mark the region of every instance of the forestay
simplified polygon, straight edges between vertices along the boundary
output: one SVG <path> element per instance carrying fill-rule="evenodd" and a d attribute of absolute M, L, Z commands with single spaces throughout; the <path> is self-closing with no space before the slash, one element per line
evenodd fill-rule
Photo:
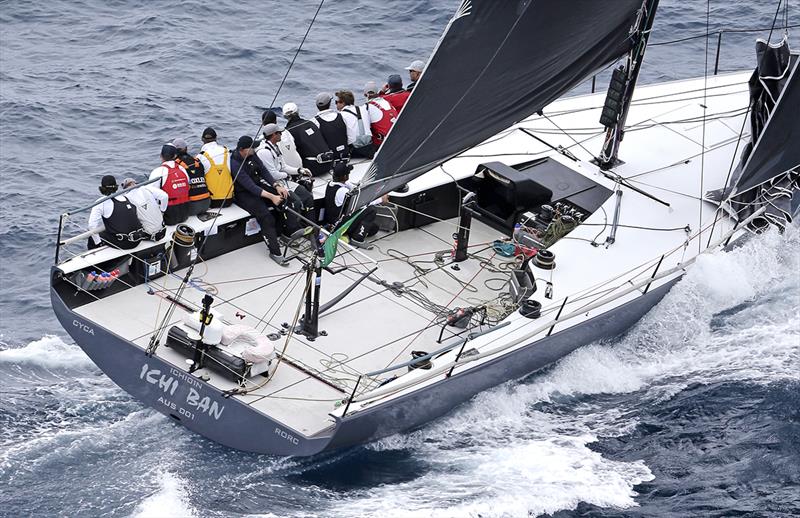
<path fill-rule="evenodd" d="M 630 31 L 643 0 L 616 0 L 612 3 L 593 0 L 524 0 L 520 1 L 464 0 L 450 22 L 427 67 L 368 172 L 358 200 L 351 210 L 393 190 L 430 169 L 543 108 L 601 67 L 617 59 L 630 49 Z"/>

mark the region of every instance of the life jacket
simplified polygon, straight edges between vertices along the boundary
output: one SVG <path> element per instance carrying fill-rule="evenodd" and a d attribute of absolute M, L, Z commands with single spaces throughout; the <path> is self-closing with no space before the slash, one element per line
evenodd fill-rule
<path fill-rule="evenodd" d="M 293 136 L 290 132 L 287 131 L 281 134 L 281 139 L 278 144 L 285 163 L 291 167 L 298 168 L 303 167 L 303 163 L 301 157 L 297 151 Z"/>
<path fill-rule="evenodd" d="M 397 117 L 397 112 L 389 102 L 381 98 L 373 98 L 367 102 L 382 111 L 382 118 L 378 122 L 373 121 L 371 127 L 373 139 L 373 143 L 377 149 L 387 136 Z"/>
<path fill-rule="evenodd" d="M 164 228 L 163 214 L 156 198 L 152 191 L 146 185 L 128 193 L 128 199 L 136 206 L 137 217 L 143 229 L 148 235 L 152 235 L 156 234 Z"/>
<path fill-rule="evenodd" d="M 167 174 L 166 178 L 162 179 L 162 183 L 161 187 L 169 196 L 168 206 L 173 206 L 188 203 L 189 199 L 189 181 L 186 173 L 176 162 L 171 166 L 167 166 L 166 163 L 161 165 L 167 169 Z"/>
<path fill-rule="evenodd" d="M 399 115 L 402 108 L 410 95 L 410 91 L 400 90 L 401 91 L 389 93 L 384 95 L 383 94 L 383 98 L 389 102 Z"/>
<path fill-rule="evenodd" d="M 220 164 L 215 163 L 210 154 L 206 151 L 202 152 L 203 156 L 207 159 L 210 165 L 209 170 L 205 172 L 206 185 L 212 201 L 227 201 L 233 198 L 234 191 L 233 178 L 229 165 L 229 150 L 224 146 L 224 153 L 222 161 Z"/>
<path fill-rule="evenodd" d="M 341 189 L 347 189 L 344 186 L 330 182 L 326 188 L 324 203 L 325 211 L 323 220 L 325 224 L 335 225 L 337 223 L 341 216 L 344 206 L 337 206 L 335 202 L 336 193 Z"/>
<path fill-rule="evenodd" d="M 123 249 L 130 249 L 136 247 L 141 239 L 142 226 L 138 219 L 136 206 L 122 195 L 122 201 L 112 197 L 113 209 L 109 217 L 102 217 L 105 229 L 103 233 L 103 237 L 110 245 Z"/>
<path fill-rule="evenodd" d="M 296 149 L 302 160 L 303 166 L 311 170 L 315 177 L 330 171 L 330 164 L 324 164 L 317 161 L 316 157 L 331 150 L 318 127 L 310 121 L 298 118 L 291 121 L 286 127 L 294 139 Z"/>
<path fill-rule="evenodd" d="M 195 201 L 203 200 L 210 197 L 203 168 L 198 159 L 192 157 L 187 154 L 176 159 L 176 163 L 184 168 L 187 173 L 189 181 L 189 201 Z"/>
<path fill-rule="evenodd" d="M 347 128 L 341 113 L 336 113 L 336 116 L 331 122 L 324 119 L 319 115 L 315 117 L 319 124 L 319 128 L 322 135 L 331 151 L 337 153 L 339 159 L 348 156 Z"/>
<path fill-rule="evenodd" d="M 372 144 L 372 138 L 371 133 L 368 135 L 364 121 L 362 109 L 366 111 L 366 107 L 348 106 L 341 111 L 354 115 L 357 119 L 358 134 L 353 144 L 353 148 L 360 148 Z"/>

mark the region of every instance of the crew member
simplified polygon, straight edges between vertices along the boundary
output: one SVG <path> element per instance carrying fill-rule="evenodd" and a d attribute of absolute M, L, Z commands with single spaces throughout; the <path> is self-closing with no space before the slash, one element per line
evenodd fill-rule
<path fill-rule="evenodd" d="M 406 69 L 409 73 L 409 77 L 411 82 L 406 86 L 406 89 L 409 93 L 413 90 L 423 71 L 425 67 L 425 63 L 420 60 L 414 60 Z"/>
<path fill-rule="evenodd" d="M 296 103 L 286 103 L 283 107 L 283 115 L 287 118 L 286 133 L 291 134 L 295 146 L 302 159 L 302 166 L 310 170 L 313 176 L 319 176 L 329 173 L 332 165 L 330 149 L 319 128 L 312 122 L 301 118 Z"/>
<path fill-rule="evenodd" d="M 352 91 L 346 90 L 336 91 L 336 105 L 341 114 L 347 128 L 347 132 L 348 144 L 350 148 L 350 156 L 353 158 L 362 158 L 373 159 L 375 148 L 372 142 L 371 125 L 368 108 L 361 106 L 355 106 L 355 99 Z"/>
<path fill-rule="evenodd" d="M 369 116 L 371 123 L 371 131 L 374 145 L 377 150 L 380 146 L 388 134 L 396 119 L 397 115 L 396 111 L 389 102 L 379 96 L 377 85 L 374 81 L 366 82 L 364 93 L 367 100 L 366 106 L 369 112 Z"/>
<path fill-rule="evenodd" d="M 397 112 L 399 114 L 402 108 L 410 95 L 410 92 L 404 89 L 401 77 L 397 74 L 393 74 L 388 77 L 387 85 L 381 91 L 382 97 L 388 101 Z"/>
<path fill-rule="evenodd" d="M 129 201 L 126 196 L 118 195 L 92 207 L 89 217 L 88 224 L 89 230 L 103 229 L 89 237 L 88 246 L 90 250 L 106 244 L 113 247 L 125 250 L 135 248 L 142 239 L 142 226 L 138 218 L 135 205 Z M 105 197 L 114 194 L 118 189 L 117 181 L 113 175 L 106 175 L 101 178 L 100 193 Z"/>
<path fill-rule="evenodd" d="M 297 151 L 293 138 L 290 132 L 286 131 L 282 131 L 281 135 L 281 139 L 278 144 L 280 150 L 284 161 L 287 165 L 298 169 L 303 167 L 302 159 Z M 271 110 L 267 110 L 262 113 L 262 127 L 272 123 L 277 124 L 277 114 Z M 298 111 L 294 103 L 287 103 L 288 108 L 294 106 L 294 111 Z"/>
<path fill-rule="evenodd" d="M 125 196 L 135 205 L 137 216 L 141 224 L 143 231 L 143 239 L 147 239 L 155 241 L 159 241 L 165 236 L 166 230 L 163 219 L 163 212 L 168 208 L 168 195 L 161 189 L 152 187 L 153 184 L 148 184 L 127 192 Z M 126 190 L 136 186 L 136 181 L 131 178 L 126 178 L 122 184 L 122 188 Z"/>
<path fill-rule="evenodd" d="M 217 143 L 217 133 L 213 128 L 209 127 L 203 131 L 201 138 L 203 145 L 200 153 L 196 156 L 204 170 L 207 186 L 210 196 L 210 206 L 216 208 L 229 206 L 233 202 L 234 191 L 232 171 L 230 164 L 230 153 L 228 148 Z"/>
<path fill-rule="evenodd" d="M 248 136 L 242 136 L 239 140 L 235 151 L 231 155 L 231 167 L 238 171 L 235 182 L 235 202 L 242 208 L 255 217 L 260 227 L 261 234 L 269 250 L 269 257 L 282 266 L 288 266 L 288 262 L 282 254 L 278 240 L 277 223 L 278 218 L 277 209 L 289 195 L 288 190 L 278 181 L 272 177 L 253 151 L 254 140 Z"/>
<path fill-rule="evenodd" d="M 189 212 L 189 179 L 186 171 L 174 161 L 177 157 L 177 148 L 171 143 L 162 145 L 161 154 L 162 164 L 151 172 L 149 178 L 152 179 L 160 177 L 159 187 L 167 193 L 169 198 L 168 206 L 164 214 L 164 220 L 167 225 L 173 225 L 184 222 L 188 218 Z"/>
<path fill-rule="evenodd" d="M 339 160 L 348 158 L 349 154 L 347 128 L 341 114 L 331 107 L 332 95 L 324 92 L 317 95 L 316 100 L 316 105 L 318 112 L 312 121 L 319 127 L 323 137 L 328 145 L 329 149 L 334 152 L 334 159 Z"/>
<path fill-rule="evenodd" d="M 188 145 L 185 140 L 181 138 L 177 138 L 173 142 L 178 152 L 176 163 L 186 170 L 189 180 L 189 216 L 197 215 L 208 210 L 210 206 L 210 195 L 207 187 L 204 170 L 199 160 L 188 153 Z"/>
<path fill-rule="evenodd" d="M 310 171 L 305 168 L 296 168 L 288 165 L 284 160 L 279 144 L 282 138 L 282 131 L 276 123 L 269 123 L 263 127 L 264 140 L 261 147 L 256 151 L 256 155 L 261 161 L 273 178 L 283 183 L 290 191 L 289 201 L 296 197 L 297 206 L 302 207 L 303 216 L 315 222 L 313 212 L 314 211 L 313 182 Z"/>
<path fill-rule="evenodd" d="M 324 223 L 333 226 L 339 224 L 342 217 L 342 213 L 347 195 L 355 186 L 349 182 L 349 176 L 352 166 L 343 162 L 336 162 L 333 169 L 332 178 L 326 189 L 325 202 Z M 351 243 L 357 246 L 364 246 L 367 238 L 376 234 L 379 229 L 375 221 L 377 213 L 375 205 L 388 201 L 388 194 L 370 203 L 353 222 L 347 232 Z"/>

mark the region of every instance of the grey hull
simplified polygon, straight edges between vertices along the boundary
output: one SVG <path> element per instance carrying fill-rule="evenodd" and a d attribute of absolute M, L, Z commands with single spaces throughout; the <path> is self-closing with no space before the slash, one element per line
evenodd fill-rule
<path fill-rule="evenodd" d="M 549 365 L 582 346 L 600 339 L 615 337 L 625 332 L 655 305 L 675 283 L 676 279 L 606 313 L 564 330 L 464 372 L 457 372 L 452 376 L 412 393 L 355 413 L 337 421 L 335 426 L 313 437 L 308 437 L 287 427 L 238 400 L 224 398 L 221 391 L 185 373 L 159 358 L 146 356 L 142 348 L 79 316 L 66 306 L 55 289 L 51 289 L 51 300 L 56 315 L 63 327 L 99 368 L 123 389 L 141 401 L 190 429 L 214 441 L 238 450 L 279 455 L 307 456 L 331 449 L 357 445 L 418 427 L 447 413 L 479 392 L 513 379 L 518 379 Z"/>
<path fill-rule="evenodd" d="M 91 322 L 71 311 L 64 303 L 55 290 L 51 288 L 51 300 L 56 315 L 63 327 L 99 368 L 120 387 L 134 397 L 190 429 L 214 441 L 238 450 L 279 455 L 306 456 L 325 450 L 330 442 L 330 436 L 309 438 L 274 420 L 234 398 L 224 398 L 221 391 L 156 357 L 148 357 L 142 348 Z"/>
<path fill-rule="evenodd" d="M 468 371 L 458 372 L 426 388 L 393 400 L 389 403 L 361 411 L 340 421 L 329 448 L 335 448 L 367 442 L 396 433 L 413 429 L 447 413 L 457 405 L 471 399 L 475 394 L 508 381 L 524 377 L 557 361 L 582 346 L 602 339 L 616 337 L 622 334 L 632 326 L 660 301 L 679 279 L 676 279 L 604 314 L 535 342 Z"/>

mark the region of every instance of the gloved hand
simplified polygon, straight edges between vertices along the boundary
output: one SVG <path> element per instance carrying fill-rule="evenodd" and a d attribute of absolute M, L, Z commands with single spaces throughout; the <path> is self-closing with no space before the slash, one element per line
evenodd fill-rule
<path fill-rule="evenodd" d="M 307 168 L 299 168 L 298 171 L 299 174 L 305 176 L 312 176 L 312 175 L 311 171 Z"/>

